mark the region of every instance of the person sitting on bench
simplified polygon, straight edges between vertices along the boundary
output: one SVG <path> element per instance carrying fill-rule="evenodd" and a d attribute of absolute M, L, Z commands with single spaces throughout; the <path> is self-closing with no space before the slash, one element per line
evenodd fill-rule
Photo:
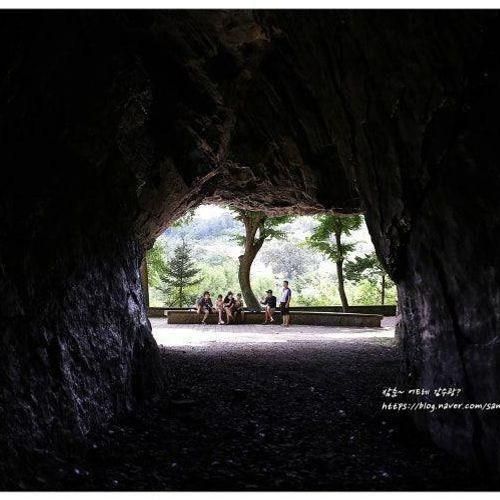
<path fill-rule="evenodd" d="M 224 312 L 224 306 L 223 295 L 219 294 L 215 303 L 215 308 L 218 313 L 219 319 L 218 324 L 221 325 L 225 324 L 225 323 L 222 318 L 222 316 Z"/>
<path fill-rule="evenodd" d="M 234 306 L 234 311 L 235 323 L 237 323 L 242 322 L 243 316 L 243 310 L 244 304 L 241 293 L 238 293 L 236 297 L 235 303 Z"/>
<path fill-rule="evenodd" d="M 199 300 L 198 307 L 198 314 L 204 313 L 204 316 L 201 323 L 202 324 L 206 324 L 206 320 L 208 316 L 212 311 L 213 309 L 213 305 L 212 301 L 210 297 L 210 292 L 206 291 L 205 291 L 202 298 Z"/>
<path fill-rule="evenodd" d="M 267 296 L 260 302 L 265 306 L 264 313 L 264 324 L 269 324 L 275 322 L 273 316 L 276 309 L 277 298 L 273 294 L 272 290 L 267 290 Z"/>
<path fill-rule="evenodd" d="M 233 313 L 235 304 L 235 300 L 232 292 L 230 291 L 229 291 L 224 299 L 224 304 L 223 302 L 225 313 L 226 311 L 226 320 L 227 324 L 231 324 L 231 320 L 234 324 L 234 317 Z"/>

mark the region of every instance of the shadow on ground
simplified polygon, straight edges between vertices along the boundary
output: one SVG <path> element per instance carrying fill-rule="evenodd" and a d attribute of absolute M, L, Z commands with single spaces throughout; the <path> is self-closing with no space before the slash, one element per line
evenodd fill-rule
<path fill-rule="evenodd" d="M 22 481 L 18 488 L 104 490 L 453 490 L 482 488 L 463 464 L 449 458 L 418 433 L 404 416 L 381 410 L 382 388 L 396 384 L 399 364 L 399 351 L 393 338 L 369 338 L 353 340 L 253 344 L 209 343 L 161 348 L 170 383 L 170 389 L 156 406 L 118 422 L 96 438 L 88 450 L 75 452 L 69 459 L 43 459 L 36 463 L 36 474 Z"/>

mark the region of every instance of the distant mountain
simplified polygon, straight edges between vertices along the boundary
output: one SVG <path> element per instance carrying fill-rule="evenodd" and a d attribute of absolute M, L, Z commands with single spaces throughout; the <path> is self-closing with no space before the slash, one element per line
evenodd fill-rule
<path fill-rule="evenodd" d="M 179 238 L 183 236 L 189 239 L 201 241 L 205 240 L 224 239 L 229 239 L 230 235 L 234 233 L 240 233 L 244 230 L 242 223 L 234 219 L 229 211 L 208 219 L 195 216 L 190 224 L 182 227 L 173 227 L 166 230 L 164 236 L 171 238 Z"/>

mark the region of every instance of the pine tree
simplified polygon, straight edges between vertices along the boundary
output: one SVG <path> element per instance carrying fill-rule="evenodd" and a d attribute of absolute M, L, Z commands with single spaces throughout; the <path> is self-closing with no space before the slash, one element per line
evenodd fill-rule
<path fill-rule="evenodd" d="M 191 251 L 188 244 L 184 238 L 181 243 L 175 248 L 173 257 L 159 276 L 160 284 L 155 287 L 169 297 L 169 306 L 176 306 L 181 307 L 189 305 L 191 299 L 193 287 L 201 283 L 202 278 L 198 278 L 200 270 L 196 268 L 193 260 L 191 256 Z"/>

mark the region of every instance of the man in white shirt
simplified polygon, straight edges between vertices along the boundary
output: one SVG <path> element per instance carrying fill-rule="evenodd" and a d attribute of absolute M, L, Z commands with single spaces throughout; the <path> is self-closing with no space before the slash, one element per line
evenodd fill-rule
<path fill-rule="evenodd" d="M 282 326 L 289 327 L 290 321 L 290 314 L 289 307 L 291 299 L 292 292 L 288 285 L 290 284 L 285 280 L 283 283 L 283 287 L 282 294 L 280 300 L 280 307 L 282 315 L 283 321 Z"/>

